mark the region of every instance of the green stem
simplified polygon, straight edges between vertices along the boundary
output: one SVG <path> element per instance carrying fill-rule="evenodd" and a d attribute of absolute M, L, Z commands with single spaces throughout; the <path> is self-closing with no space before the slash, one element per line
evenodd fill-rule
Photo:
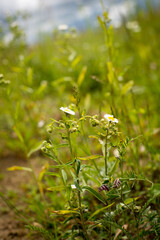
<path fill-rule="evenodd" d="M 83 212 L 81 204 L 81 194 L 79 190 L 78 191 L 78 205 L 80 212 L 80 217 L 82 225 L 82 227 L 84 234 L 85 240 L 89 240 L 89 237 L 86 230 L 84 221 Z M 71 140 L 70 135 L 69 129 L 67 127 L 67 132 L 69 147 L 71 155 L 72 161 L 74 162 L 74 158 L 73 153 Z M 77 172 L 76 170 L 75 163 L 74 163 L 73 168 L 76 174 L 77 180 L 78 178 Z M 78 183 L 79 185 L 79 180 L 77 181 Z"/>
<path fill-rule="evenodd" d="M 78 191 L 78 202 L 80 213 L 80 217 L 82 225 L 82 227 L 85 239 L 88 240 L 89 240 L 89 237 L 87 232 L 86 229 L 84 221 L 83 212 L 81 204 L 81 194 L 79 190 Z M 78 183 L 79 185 L 79 180 Z"/>
<path fill-rule="evenodd" d="M 107 164 L 108 160 L 108 146 L 107 145 L 108 141 L 107 137 L 108 139 L 108 128 L 106 132 L 105 143 L 105 154 L 104 158 L 105 162 L 105 174 L 107 177 L 108 173 L 108 168 Z"/>
<path fill-rule="evenodd" d="M 123 178 L 123 158 L 121 158 L 120 161 L 121 174 L 121 178 Z M 121 199 L 123 202 L 123 198 L 122 187 L 122 183 L 121 185 Z"/>
<path fill-rule="evenodd" d="M 121 178 L 123 178 L 123 158 L 121 158 L 120 162 L 121 174 Z"/>
<path fill-rule="evenodd" d="M 70 151 L 71 155 L 72 162 L 74 159 L 72 147 L 70 135 L 69 129 L 67 127 L 67 134 L 69 146 Z"/>

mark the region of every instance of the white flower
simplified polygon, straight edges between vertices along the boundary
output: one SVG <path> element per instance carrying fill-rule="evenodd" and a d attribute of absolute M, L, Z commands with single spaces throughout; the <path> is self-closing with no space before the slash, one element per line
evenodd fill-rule
<path fill-rule="evenodd" d="M 68 25 L 64 24 L 62 24 L 58 26 L 58 30 L 63 31 L 69 30 L 68 29 Z"/>
<path fill-rule="evenodd" d="M 104 143 L 104 141 L 100 139 L 99 140 L 100 144 L 103 145 Z"/>
<path fill-rule="evenodd" d="M 75 115 L 75 112 L 66 107 L 61 107 L 60 110 L 66 113 L 71 115 Z"/>
<path fill-rule="evenodd" d="M 42 120 L 41 119 L 38 123 L 38 126 L 39 128 L 44 127 L 42 126 L 46 123 Z"/>
<path fill-rule="evenodd" d="M 118 119 L 114 118 L 114 116 L 109 114 L 105 114 L 104 116 L 105 120 L 106 118 L 109 122 L 118 123 Z"/>
<path fill-rule="evenodd" d="M 116 158 L 120 157 L 118 149 L 117 148 L 113 150 L 113 154 Z"/>
<path fill-rule="evenodd" d="M 141 27 L 139 25 L 137 21 L 129 21 L 128 23 L 127 21 L 126 27 L 130 30 L 134 32 L 140 32 L 141 31 Z"/>
<path fill-rule="evenodd" d="M 76 187 L 74 184 L 72 185 L 71 186 L 72 189 L 76 189 Z"/>

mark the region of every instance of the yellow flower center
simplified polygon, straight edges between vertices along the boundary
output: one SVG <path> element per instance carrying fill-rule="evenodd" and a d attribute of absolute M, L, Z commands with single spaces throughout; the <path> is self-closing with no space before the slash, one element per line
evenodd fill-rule
<path fill-rule="evenodd" d="M 114 118 L 112 117 L 108 117 L 108 119 L 114 121 Z"/>

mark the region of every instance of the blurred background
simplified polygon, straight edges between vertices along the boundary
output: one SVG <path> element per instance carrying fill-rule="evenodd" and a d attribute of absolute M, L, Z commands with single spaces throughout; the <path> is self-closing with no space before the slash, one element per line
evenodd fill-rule
<path fill-rule="evenodd" d="M 0 128 L 1 141 L 0 154 L 5 155 L 10 154 L 27 155 L 37 141 L 46 138 L 46 129 L 42 126 L 46 126 L 53 114 L 58 118 L 60 114 L 59 109 L 63 104 L 68 105 L 75 102 L 74 95 L 74 88 L 76 87 L 81 97 L 81 103 L 87 111 L 112 111 L 118 118 L 122 118 L 122 129 L 130 134 L 135 134 L 133 126 L 138 122 L 136 113 L 145 119 L 147 114 L 153 118 L 149 125 L 158 126 L 158 119 L 156 115 L 151 115 L 159 110 L 159 93 L 160 89 L 159 80 L 160 73 L 159 62 L 160 20 L 159 0 L 106 0 L 102 1 L 96 0 L 9 0 L 0 0 L 0 93 L 1 97 L 0 104 Z M 131 104 L 128 109 L 126 102 Z M 109 80 L 112 75 L 113 83 Z M 121 100 L 121 107 L 117 107 Z M 141 127 L 139 134 L 145 126 Z M 135 94 L 136 104 L 133 98 Z"/>
<path fill-rule="evenodd" d="M 5 26 L 5 21 L 6 15 L 13 15 L 19 12 L 23 13 L 25 16 L 25 20 L 19 17 L 17 20 L 21 27 L 25 30 L 27 42 L 32 43 L 37 41 L 39 33 L 47 33 L 51 32 L 54 28 L 58 28 L 58 26 L 64 28 L 67 26 L 70 27 L 74 27 L 79 30 L 83 30 L 89 27 L 98 27 L 97 16 L 102 13 L 101 0 L 33 0 L 6 0 L 0 0 L 0 24 Z M 147 6 L 152 5 L 152 7 L 158 7 L 159 0 L 108 0 L 104 0 L 103 2 L 105 6 L 109 11 L 109 15 L 112 20 L 112 24 L 116 27 L 120 26 L 122 18 L 134 13 L 138 7 L 146 10 Z M 7 26 L 6 29 L 6 41 L 9 41 L 12 36 L 8 33 L 7 35 Z"/>

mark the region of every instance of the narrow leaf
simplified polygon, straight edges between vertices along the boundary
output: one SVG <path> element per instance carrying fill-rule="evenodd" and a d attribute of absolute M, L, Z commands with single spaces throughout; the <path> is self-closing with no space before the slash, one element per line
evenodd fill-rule
<path fill-rule="evenodd" d="M 50 212 L 55 213 L 59 215 L 73 214 L 80 214 L 76 211 L 72 210 L 61 210 L 53 211 L 53 210 Z"/>
<path fill-rule="evenodd" d="M 10 171 L 21 170 L 19 171 L 23 170 L 27 171 L 32 172 L 32 169 L 30 168 L 18 166 L 13 166 L 11 167 L 6 169 L 9 171 Z"/>
<path fill-rule="evenodd" d="M 53 172 L 45 172 L 45 175 L 56 176 L 56 177 L 60 177 L 61 176 L 57 173 Z"/>
<path fill-rule="evenodd" d="M 66 188 L 64 187 L 66 186 L 53 186 L 55 187 L 50 187 L 46 189 L 49 191 L 60 191 Z"/>
<path fill-rule="evenodd" d="M 81 55 L 77 56 L 72 62 L 71 67 L 73 68 L 81 61 L 82 57 Z"/>
<path fill-rule="evenodd" d="M 52 86 L 58 85 L 62 83 L 69 82 L 71 82 L 73 79 L 71 77 L 67 76 L 65 77 L 64 77 L 57 79 L 53 81 L 52 80 L 52 84 L 51 82 Z"/>
<path fill-rule="evenodd" d="M 134 81 L 132 80 L 128 82 L 122 87 L 121 93 L 122 95 L 126 95 L 128 91 L 129 92 L 131 90 L 134 84 Z"/>
<path fill-rule="evenodd" d="M 67 175 L 65 171 L 64 170 L 63 168 L 61 171 L 64 183 L 66 184 L 67 182 Z"/>
<path fill-rule="evenodd" d="M 85 186 L 81 189 L 84 189 L 91 193 L 93 195 L 103 203 L 106 204 L 106 202 L 104 198 L 97 192 L 92 188 L 88 186 Z"/>
<path fill-rule="evenodd" d="M 81 192 L 82 192 L 81 186 L 80 188 L 77 178 L 76 180 L 75 178 L 74 183 L 77 189 Z"/>
<path fill-rule="evenodd" d="M 124 201 L 124 204 L 127 205 L 134 202 L 135 201 L 141 197 L 137 197 L 135 198 L 129 198 Z"/>
<path fill-rule="evenodd" d="M 77 161 L 77 175 L 79 175 L 80 168 L 81 164 L 79 159 L 75 160 Z"/>
<path fill-rule="evenodd" d="M 19 130 L 16 126 L 13 126 L 13 129 L 20 141 L 24 143 L 24 140 L 22 135 Z"/>
<path fill-rule="evenodd" d="M 102 155 L 90 155 L 92 156 L 83 157 L 79 157 L 77 158 L 84 161 L 97 159 L 99 158 L 102 158 Z"/>
<path fill-rule="evenodd" d="M 114 69 L 112 64 L 113 63 L 109 61 L 108 63 L 107 61 L 108 75 L 108 80 L 110 84 L 113 84 L 114 80 Z"/>
<path fill-rule="evenodd" d="M 42 145 L 43 145 L 43 141 L 39 141 L 41 142 L 36 142 L 30 150 L 27 155 L 29 157 L 35 152 L 41 149 Z"/>
<path fill-rule="evenodd" d="M 116 203 L 113 203 L 115 202 L 112 203 L 109 205 L 100 209 L 99 209 L 92 214 L 89 218 L 88 220 L 89 220 L 95 216 L 96 215 L 102 212 L 106 212 L 104 211 L 109 208 Z"/>
<path fill-rule="evenodd" d="M 119 161 L 120 160 L 116 159 L 115 163 L 114 163 L 110 172 L 109 173 L 110 176 L 114 174 L 114 173 L 117 169 L 119 165 Z"/>
<path fill-rule="evenodd" d="M 47 162 L 43 167 L 39 174 L 38 180 L 40 181 L 38 182 L 41 182 L 43 178 L 43 177 L 45 174 L 45 173 L 49 167 L 49 163 Z"/>
<path fill-rule="evenodd" d="M 84 66 L 81 71 L 77 81 L 79 87 L 81 85 L 84 79 L 86 74 L 87 68 L 88 67 Z"/>

